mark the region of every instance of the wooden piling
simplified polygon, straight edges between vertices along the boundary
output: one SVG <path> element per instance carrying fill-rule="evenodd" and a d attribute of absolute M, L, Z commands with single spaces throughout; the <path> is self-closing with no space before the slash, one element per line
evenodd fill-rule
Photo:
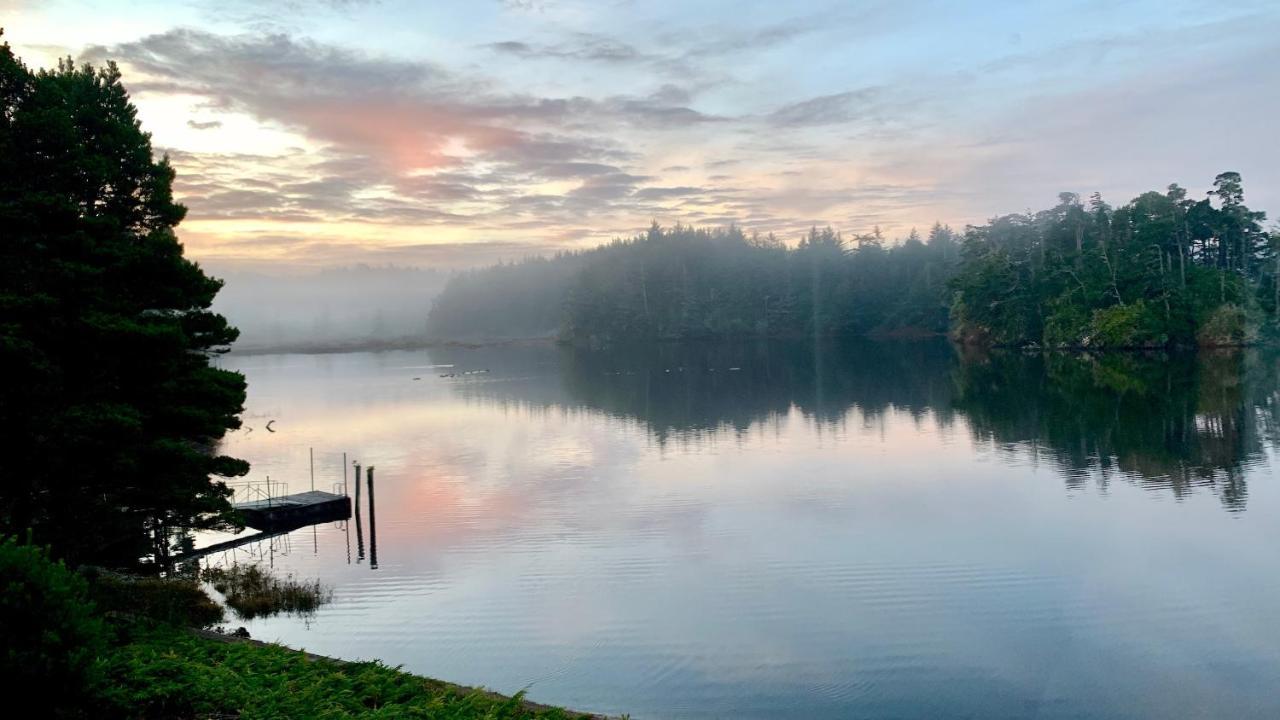
<path fill-rule="evenodd" d="M 376 524 L 374 486 L 374 466 L 369 466 L 366 471 L 367 473 L 367 487 L 369 498 L 369 518 L 370 540 L 370 565 L 371 569 L 377 569 L 378 565 L 377 555 L 376 532 Z"/>
<path fill-rule="evenodd" d="M 355 472 L 355 519 L 357 539 L 357 563 L 363 561 L 365 555 L 360 507 L 360 464 L 354 462 Z"/>

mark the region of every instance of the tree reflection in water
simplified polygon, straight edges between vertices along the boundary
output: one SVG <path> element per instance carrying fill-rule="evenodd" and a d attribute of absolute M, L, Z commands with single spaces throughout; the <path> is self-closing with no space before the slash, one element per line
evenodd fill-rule
<path fill-rule="evenodd" d="M 743 343 L 672 343 L 594 351 L 537 345 L 432 352 L 439 362 L 493 366 L 500 382 L 458 383 L 457 392 L 480 401 L 601 413 L 642 422 L 658 443 L 691 442 L 746 431 L 795 411 L 819 425 L 842 426 L 856 409 L 860 421 L 873 423 L 886 412 L 908 413 L 916 420 L 951 429 L 959 419 L 974 441 L 1054 467 L 1070 488 L 1094 481 L 1104 488 L 1117 478 L 1180 497 L 1200 488 L 1216 493 L 1228 511 L 1243 511 L 1247 497 L 1246 468 L 1265 459 L 1264 450 L 1280 439 L 1280 407 L 1275 353 L 1255 349 L 1190 353 L 1035 353 L 971 350 L 940 341 L 888 342 L 834 340 Z"/>

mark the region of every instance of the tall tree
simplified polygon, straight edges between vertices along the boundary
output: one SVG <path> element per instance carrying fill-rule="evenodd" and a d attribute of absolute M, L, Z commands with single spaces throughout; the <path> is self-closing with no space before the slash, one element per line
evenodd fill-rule
<path fill-rule="evenodd" d="M 173 530 L 226 524 L 229 517 L 226 485 L 209 479 L 244 474 L 247 463 L 219 455 L 216 446 L 227 430 L 238 426 L 246 390 L 243 376 L 211 366 L 211 357 L 234 341 L 238 332 L 208 308 L 222 284 L 185 257 L 174 230 L 187 211 L 172 198 L 174 172 L 166 159 L 156 160 L 114 63 L 100 69 L 61 61 L 56 69 L 30 72 L 4 43 L 0 48 L 0 303 L 0 424 L 0 454 L 7 466 L 0 488 L 0 532 L 30 531 L 70 560 L 125 565 L 168 550 Z"/>

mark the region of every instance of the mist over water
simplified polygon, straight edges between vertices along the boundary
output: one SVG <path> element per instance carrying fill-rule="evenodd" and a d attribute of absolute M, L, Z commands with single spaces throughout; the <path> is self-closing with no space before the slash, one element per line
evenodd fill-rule
<path fill-rule="evenodd" d="M 421 339 L 426 333 L 425 318 L 433 300 L 448 280 L 448 273 L 414 268 L 361 266 L 296 274 L 267 273 L 232 269 L 216 273 L 225 282 L 212 307 L 241 331 L 235 348 L 243 353 L 275 349 L 311 349 L 336 346 L 356 347 L 407 339 Z"/>
<path fill-rule="evenodd" d="M 343 482 L 340 452 L 375 468 L 376 505 L 362 489 L 360 525 L 310 527 L 248 550 L 280 569 L 333 585 L 336 599 L 310 618 L 277 617 L 244 623 L 256 637 L 345 658 L 378 658 L 423 674 L 513 692 L 527 687 L 533 700 L 637 717 L 1022 717 L 1069 718 L 1272 717 L 1279 713 L 1280 629 L 1271 619 L 1280 590 L 1275 479 L 1277 363 L 1271 354 L 1123 355 L 966 354 L 945 343 L 799 343 L 669 344 L 589 353 L 540 344 L 380 353 L 227 356 L 222 364 L 245 372 L 251 388 L 245 428 L 228 438 L 226 451 L 253 462 L 253 474 L 307 489 L 308 447 L 316 447 L 318 489 Z"/>

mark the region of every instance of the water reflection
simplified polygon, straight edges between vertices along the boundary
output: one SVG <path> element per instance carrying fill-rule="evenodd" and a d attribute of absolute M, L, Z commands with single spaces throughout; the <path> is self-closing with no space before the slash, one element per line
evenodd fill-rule
<path fill-rule="evenodd" d="M 1001 444 L 1013 452 L 1030 452 L 1060 468 L 1069 486 L 1077 487 L 1093 476 L 1103 488 L 1116 476 L 1166 490 L 1180 498 L 1198 486 L 1215 492 L 1229 511 L 1243 510 L 1248 496 L 1244 467 L 1264 460 L 1263 438 L 1257 422 L 1273 392 L 1257 395 L 1250 389 L 1268 378 L 1250 377 L 1249 366 L 1262 367 L 1256 358 L 1237 351 L 1194 355 L 1103 355 L 993 356 L 970 359 L 957 364 L 955 406 L 967 416 L 974 438 Z"/>
<path fill-rule="evenodd" d="M 374 488 L 357 474 L 356 564 L 348 564 L 347 527 L 310 528 L 305 552 L 276 552 L 271 559 L 281 571 L 333 584 L 336 597 L 309 624 L 285 617 L 246 621 L 254 636 L 349 658 L 376 658 L 425 674 L 512 693 L 528 687 L 533 700 L 637 717 L 760 718 L 903 717 L 1063 718 L 1280 717 L 1280 627 L 1271 620 L 1280 597 L 1279 496 L 1269 461 L 1277 439 L 1276 358 L 1260 352 L 1200 356 L 1037 356 L 963 353 L 945 343 L 669 345 L 592 354 L 546 345 L 336 355 L 229 358 L 250 380 L 249 425 L 277 418 L 276 433 L 234 433 L 226 451 L 249 460 L 258 476 L 307 477 L 310 447 L 316 447 L 317 483 L 342 480 L 342 452 L 378 467 Z"/>
<path fill-rule="evenodd" d="M 540 408 L 573 408 L 641 421 L 659 444 L 688 443 L 769 425 L 795 409 L 818 426 L 841 427 L 853 417 L 872 425 L 890 409 L 947 430 L 962 416 L 974 442 L 994 444 L 998 452 L 1026 456 L 1057 468 L 1071 489 L 1095 481 L 1102 490 L 1118 478 L 1181 497 L 1198 487 L 1216 493 L 1228 511 L 1244 510 L 1248 492 L 1243 468 L 1264 459 L 1264 445 L 1276 437 L 1277 416 L 1275 356 L 1257 351 L 1126 354 L 1033 354 L 1013 352 L 979 352 L 940 342 L 865 342 L 673 344 L 591 351 L 536 345 L 432 352 L 440 362 L 461 367 L 497 367 L 482 380 L 458 379 L 453 390 L 471 400 Z M 528 368 L 555 369 L 558 384 Z"/>
<path fill-rule="evenodd" d="M 465 396 L 521 403 L 525 405 L 578 407 L 643 421 L 660 442 L 676 437 L 744 430 L 788 412 L 793 406 L 821 423 L 836 424 L 846 421 L 849 410 L 856 405 L 869 418 L 893 407 L 921 415 L 930 410 L 940 413 L 939 422 L 949 423 L 951 390 L 948 372 L 954 357 L 946 343 L 822 343 L 662 344 L 605 351 L 588 351 L 546 346 L 519 346 L 498 351 L 437 351 L 441 362 L 460 365 L 489 363 L 495 367 L 503 382 L 458 382 L 456 391 Z M 527 373 L 529 367 L 554 368 L 560 375 L 559 386 L 548 385 L 545 378 Z"/>
<path fill-rule="evenodd" d="M 374 479 L 374 466 L 366 468 L 368 499 L 369 523 L 369 547 L 370 569 L 377 570 L 378 566 L 375 492 Z"/>

